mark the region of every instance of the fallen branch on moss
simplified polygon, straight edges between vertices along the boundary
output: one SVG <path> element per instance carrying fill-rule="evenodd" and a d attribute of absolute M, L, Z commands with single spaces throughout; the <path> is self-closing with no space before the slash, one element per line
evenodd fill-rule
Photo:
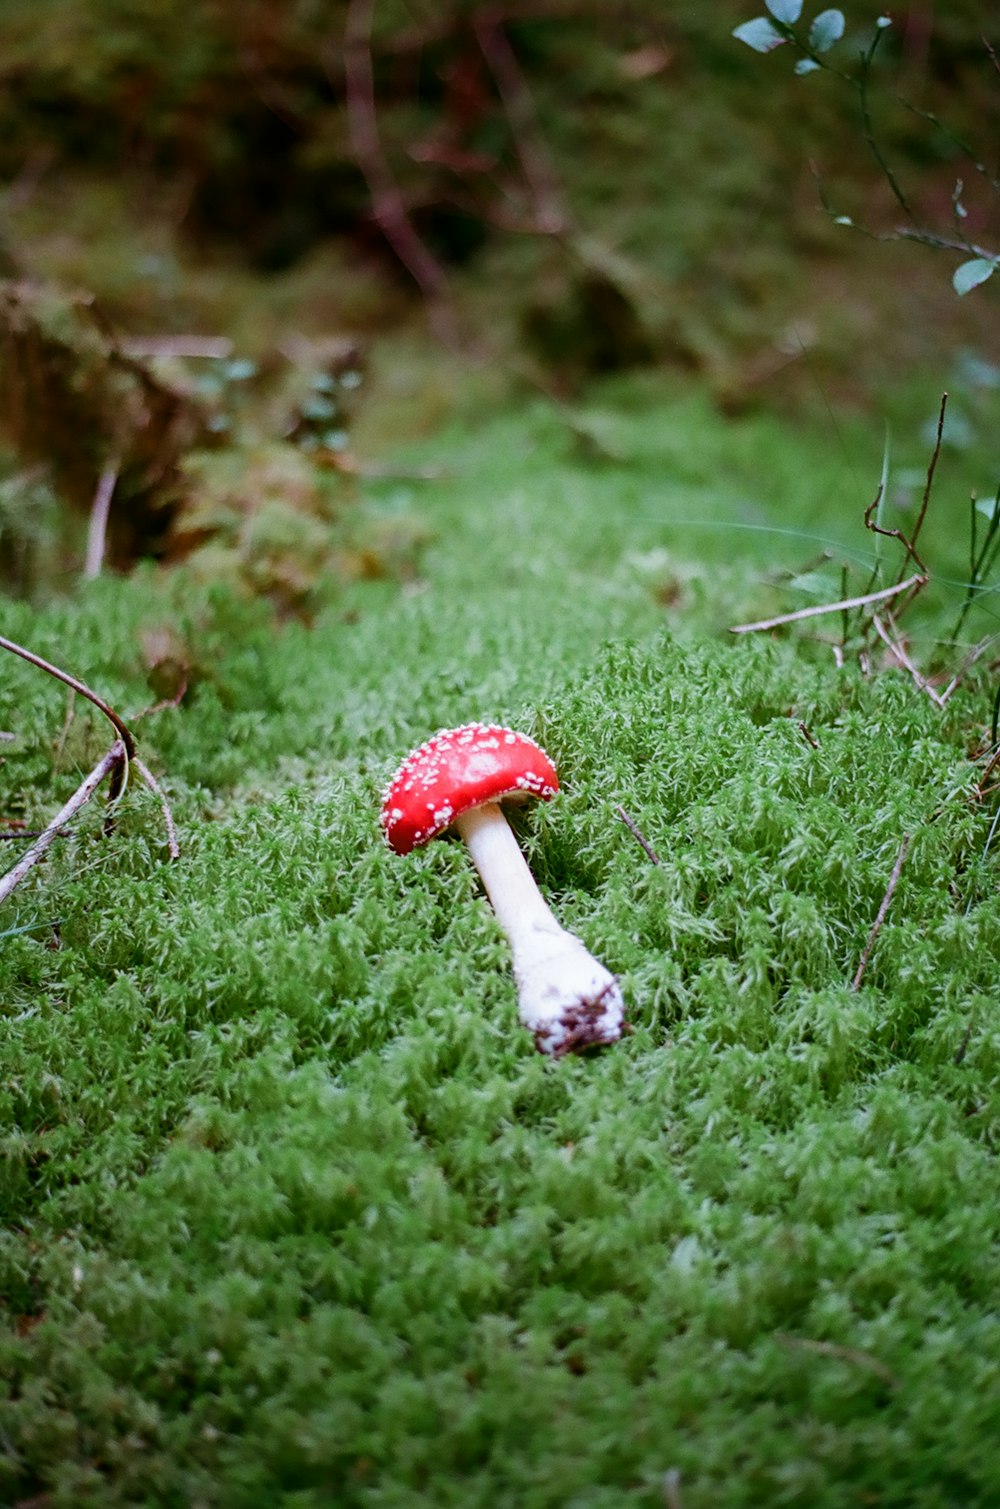
<path fill-rule="evenodd" d="M 912 588 L 918 590 L 927 584 L 927 577 L 918 573 L 893 586 L 859 596 L 839 600 L 835 602 L 811 606 L 765 620 L 732 626 L 728 632 L 739 634 L 762 631 L 810 618 L 887 600 Z"/>
<path fill-rule="evenodd" d="M 76 815 L 110 775 L 112 790 L 117 782 L 121 795 L 123 772 L 127 759 L 123 743 L 119 738 L 92 770 L 53 820 L 11 870 L 0 878 L 0 904 L 7 899 L 17 886 L 44 856 L 50 846 L 63 830 L 67 822 Z M 109 804 L 118 798 L 114 796 L 110 798 Z"/>
<path fill-rule="evenodd" d="M 13 868 L 0 878 L 0 904 L 5 901 L 63 832 L 66 825 L 94 795 L 105 780 L 109 780 L 108 806 L 105 822 L 106 836 L 112 831 L 114 809 L 125 789 L 130 768 L 134 767 L 143 783 L 158 797 L 163 812 L 170 858 L 179 858 L 179 847 L 172 813 L 162 788 L 137 754 L 134 737 L 125 723 L 107 702 L 77 678 L 13 641 L 0 635 L 0 648 L 15 654 L 66 685 L 89 701 L 108 718 L 116 732 L 116 738 L 110 749 L 94 767 L 50 824 L 40 832 L 35 841 Z"/>
<path fill-rule="evenodd" d="M 884 895 L 861 956 L 851 987 L 852 992 L 857 992 L 860 988 L 873 948 L 887 916 L 912 840 L 912 835 L 906 834 L 902 839 L 893 869 Z"/>

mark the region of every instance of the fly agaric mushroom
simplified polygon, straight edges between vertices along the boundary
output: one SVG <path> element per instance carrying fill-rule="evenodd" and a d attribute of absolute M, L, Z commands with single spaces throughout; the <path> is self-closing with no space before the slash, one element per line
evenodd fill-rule
<path fill-rule="evenodd" d="M 580 941 L 558 923 L 542 897 L 500 806 L 501 801 L 523 801 L 532 796 L 548 801 L 558 792 L 558 776 L 547 754 L 529 737 L 501 726 L 474 723 L 438 733 L 408 756 L 385 791 L 380 818 L 389 846 L 404 855 L 454 827 L 468 847 L 494 911 L 511 945 L 521 1021 L 533 1034 L 539 1051 L 556 1055 L 618 1040 L 623 1028 L 623 1001 L 616 978 L 592 957 Z"/>

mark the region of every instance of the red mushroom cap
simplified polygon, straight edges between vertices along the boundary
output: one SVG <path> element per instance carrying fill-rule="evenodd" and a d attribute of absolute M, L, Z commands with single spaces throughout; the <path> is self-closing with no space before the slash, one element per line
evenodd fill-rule
<path fill-rule="evenodd" d="M 559 789 L 555 767 L 540 746 L 523 734 L 501 726 L 475 723 L 438 733 L 406 757 L 384 794 L 380 819 L 388 844 L 402 855 L 442 834 L 459 815 L 487 802 L 503 799 L 523 800 L 530 796 L 550 800 Z"/>

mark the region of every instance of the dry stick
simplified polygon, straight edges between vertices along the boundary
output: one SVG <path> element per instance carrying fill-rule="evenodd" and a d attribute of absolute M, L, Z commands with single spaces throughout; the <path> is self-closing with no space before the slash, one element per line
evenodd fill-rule
<path fill-rule="evenodd" d="M 0 649 L 5 649 L 19 656 L 31 664 L 58 679 L 95 705 L 111 722 L 124 747 L 127 758 L 130 762 L 135 754 L 135 743 L 133 735 L 118 714 L 103 699 L 80 680 L 22 646 L 0 635 Z"/>
<path fill-rule="evenodd" d="M 883 537 L 894 538 L 900 542 L 921 573 L 927 574 L 927 568 L 918 554 L 912 541 L 899 528 L 886 528 L 872 518 L 883 497 L 883 487 L 881 482 L 872 501 L 867 507 L 864 514 L 864 526 L 872 532 Z M 876 563 L 875 572 L 877 576 L 878 567 Z"/>
<path fill-rule="evenodd" d="M 915 546 L 923 525 L 928 508 L 936 467 L 942 447 L 943 429 L 949 393 L 943 391 L 939 411 L 934 448 L 929 462 L 920 509 L 909 543 L 910 552 L 916 560 Z M 901 579 L 905 564 L 905 559 L 900 568 L 899 580 Z"/>
<path fill-rule="evenodd" d="M 981 797 L 1000 760 L 1000 748 L 996 748 L 993 752 L 977 784 L 977 788 Z"/>
<path fill-rule="evenodd" d="M 6 900 L 16 887 L 42 858 L 66 825 L 94 794 L 105 779 L 125 764 L 127 757 L 123 742 L 118 738 L 57 815 L 10 871 L 0 878 L 0 903 Z"/>
<path fill-rule="evenodd" d="M 140 776 L 152 792 L 159 798 L 168 838 L 168 850 L 172 859 L 179 859 L 180 851 L 172 812 L 164 792 L 144 762 L 137 755 L 133 762 Z"/>
<path fill-rule="evenodd" d="M 85 564 L 83 574 L 85 580 L 93 580 L 100 576 L 105 553 L 107 529 L 111 503 L 118 476 L 118 464 L 109 464 L 101 472 L 91 509 L 88 530 Z"/>
<path fill-rule="evenodd" d="M 680 1469 L 672 1467 L 663 1474 L 662 1483 L 663 1498 L 666 1509 L 683 1509 L 683 1504 L 680 1485 L 681 1481 Z"/>
<path fill-rule="evenodd" d="M 872 950 L 886 918 L 911 842 L 911 834 L 903 837 L 888 885 L 869 935 L 850 989 L 855 992 L 859 990 Z"/>
<path fill-rule="evenodd" d="M 371 34 L 375 0 L 349 0 L 345 29 L 343 54 L 348 127 L 353 152 L 370 191 L 373 217 L 405 268 L 410 272 L 426 300 L 433 331 L 448 347 L 459 349 L 460 340 L 445 273 L 417 232 L 407 212 L 403 197 L 394 179 L 381 142 L 375 102 Z"/>
<path fill-rule="evenodd" d="M 45 830 L 29 830 L 25 829 L 11 832 L 0 832 L 0 842 L 5 841 L 23 841 L 40 837 Z M 67 830 L 63 833 L 56 836 L 65 837 L 69 836 L 70 830 Z"/>
<path fill-rule="evenodd" d="M 193 335 L 154 335 L 141 337 L 125 337 L 119 341 L 119 347 L 124 354 L 135 359 L 180 358 L 199 358 L 222 360 L 231 357 L 234 348 L 232 340 L 226 337 L 217 337 Z"/>
<path fill-rule="evenodd" d="M 109 794 L 109 807 L 113 807 L 122 793 L 130 764 L 134 764 L 142 780 L 159 798 L 163 811 L 168 834 L 168 847 L 172 858 L 179 857 L 175 825 L 165 794 L 144 763 L 137 758 L 134 737 L 130 730 L 113 708 L 83 682 L 15 642 L 0 635 L 0 648 L 14 653 L 62 682 L 91 702 L 109 719 L 118 735 L 124 751 L 124 759 L 112 772 Z M 106 832 L 110 831 L 110 813 L 104 828 Z"/>
<path fill-rule="evenodd" d="M 870 1353 L 834 1342 L 798 1336 L 786 1333 L 777 1333 L 775 1339 L 784 1346 L 803 1350 L 822 1356 L 830 1357 L 862 1367 L 879 1377 L 890 1387 L 894 1389 L 899 1387 L 899 1380 L 889 1367 Z"/>
<path fill-rule="evenodd" d="M 922 691 L 941 709 L 945 706 L 944 698 L 936 691 L 922 675 L 908 654 L 901 640 L 890 635 L 877 614 L 872 614 L 872 622 L 879 636 L 901 665 L 908 671 L 916 686 Z M 890 616 L 890 620 L 898 636 L 898 628 Z"/>
<path fill-rule="evenodd" d="M 895 585 L 878 591 L 851 598 L 846 598 L 832 603 L 812 606 L 765 620 L 733 626 L 728 630 L 732 633 L 739 634 L 767 630 L 781 625 L 889 599 L 912 588 L 919 590 L 926 584 L 928 578 L 918 573 Z"/>
<path fill-rule="evenodd" d="M 615 810 L 621 820 L 629 830 L 643 849 L 650 860 L 653 864 L 659 866 L 661 862 L 658 855 L 637 825 L 621 804 L 617 804 Z"/>
<path fill-rule="evenodd" d="M 990 636 L 971 650 L 941 694 L 942 705 L 946 704 L 960 684 L 966 673 L 981 657 L 992 644 L 995 636 Z"/>
<path fill-rule="evenodd" d="M 477 41 L 493 76 L 504 107 L 534 205 L 535 228 L 544 234 L 562 236 L 569 230 L 570 222 L 558 177 L 545 149 L 532 98 L 515 53 L 503 28 L 503 15 L 499 9 L 474 14 L 473 25 Z"/>

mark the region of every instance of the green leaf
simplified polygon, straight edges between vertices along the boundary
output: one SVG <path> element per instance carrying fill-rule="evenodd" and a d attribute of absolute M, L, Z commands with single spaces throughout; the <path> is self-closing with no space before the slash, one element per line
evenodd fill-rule
<path fill-rule="evenodd" d="M 802 7 L 802 0 L 764 0 L 768 11 L 779 21 L 787 25 L 794 25 L 801 15 Z"/>
<path fill-rule="evenodd" d="M 786 40 L 766 17 L 757 17 L 736 27 L 731 34 L 759 53 L 768 53 L 783 44 Z"/>
<path fill-rule="evenodd" d="M 845 33 L 845 18 L 843 12 L 838 9 L 828 9 L 817 15 L 811 25 L 809 35 L 809 44 L 816 52 L 827 52 Z"/>
<path fill-rule="evenodd" d="M 821 65 L 812 59 L 808 58 L 801 58 L 795 65 L 794 72 L 798 75 L 804 75 L 820 69 Z"/>
<path fill-rule="evenodd" d="M 977 257 L 960 264 L 953 274 L 952 280 L 954 289 L 959 296 L 963 296 L 990 278 L 996 269 L 996 261 Z"/>
<path fill-rule="evenodd" d="M 979 499 L 975 505 L 976 511 L 991 521 L 994 519 L 1000 506 L 1000 493 L 996 497 Z"/>
<path fill-rule="evenodd" d="M 883 15 L 877 19 L 876 25 L 880 30 L 888 28 L 893 24 L 891 16 Z"/>

